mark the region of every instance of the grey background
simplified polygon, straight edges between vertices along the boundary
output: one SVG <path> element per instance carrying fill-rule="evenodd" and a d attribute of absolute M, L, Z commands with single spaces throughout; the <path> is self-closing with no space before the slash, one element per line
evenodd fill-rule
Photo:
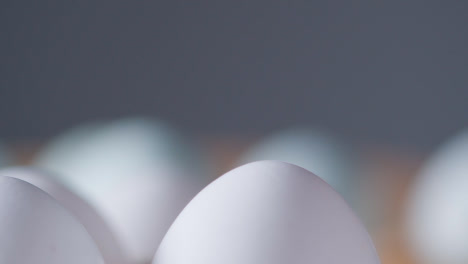
<path fill-rule="evenodd" d="M 468 30 L 468 5 L 466 1 L 186 1 L 9 1 L 1 1 L 0 84 L 0 138 L 6 140 L 45 139 L 77 123 L 89 120 L 140 114 L 155 116 L 169 121 L 186 131 L 198 135 L 249 135 L 266 133 L 289 125 L 308 124 L 324 126 L 354 142 L 395 145 L 422 150 L 432 147 L 449 135 L 466 125 L 468 109 Z"/>

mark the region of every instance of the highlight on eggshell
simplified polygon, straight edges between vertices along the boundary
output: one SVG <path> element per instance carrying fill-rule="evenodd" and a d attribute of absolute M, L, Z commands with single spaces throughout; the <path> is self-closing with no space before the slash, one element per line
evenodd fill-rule
<path fill-rule="evenodd" d="M 24 181 L 6 176 L 0 176 L 0 263 L 37 264 L 84 264 L 103 264 L 104 262 L 97 246 L 82 224 L 70 213 L 48 194 L 36 187 Z"/>
<path fill-rule="evenodd" d="M 312 173 L 298 166 L 278 161 L 260 161 L 241 166 L 225 174 L 202 190 L 185 208 L 176 219 L 164 238 L 153 260 L 153 264 L 281 264 L 288 263 L 292 264 L 307 263 L 323 264 L 327 263 L 376 264 L 380 262 L 368 233 L 341 196 L 326 183 Z"/>
<path fill-rule="evenodd" d="M 457 264 L 468 263 L 468 131 L 467 129 L 449 140 L 438 149 L 423 166 L 416 178 L 410 190 L 406 218 L 406 228 L 409 245 L 413 253 L 421 262 L 429 264 Z"/>
<path fill-rule="evenodd" d="M 32 167 L 7 167 L 0 170 L 0 175 L 18 179 L 29 183 L 39 188 L 51 196 L 75 216 L 86 229 L 93 239 L 101 252 L 105 263 L 114 264 L 129 264 L 122 252 L 122 248 L 117 242 L 112 232 L 102 218 L 93 207 L 66 187 L 53 178 L 50 172 Z"/>
<path fill-rule="evenodd" d="M 201 152 L 197 149 L 196 145 L 165 123 L 143 118 L 130 118 L 108 122 L 103 122 L 73 129 L 54 140 L 39 153 L 36 165 L 56 173 L 58 180 L 88 201 L 107 222 L 124 250 L 124 254 L 134 263 L 150 262 L 162 238 L 172 222 L 190 199 L 210 181 L 209 166 Z"/>

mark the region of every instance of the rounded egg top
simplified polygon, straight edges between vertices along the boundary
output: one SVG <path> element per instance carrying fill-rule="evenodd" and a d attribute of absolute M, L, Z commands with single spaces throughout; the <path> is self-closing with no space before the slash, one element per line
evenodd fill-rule
<path fill-rule="evenodd" d="M 8 263 L 61 264 L 65 263 L 70 264 L 100 264 L 105 263 L 98 248 L 86 230 L 77 219 L 48 194 L 36 187 L 21 180 L 0 175 L 0 263 Z"/>
<path fill-rule="evenodd" d="M 225 174 L 201 191 L 186 207 L 173 224 L 164 238 L 155 257 L 153 264 L 239 264 L 282 264 L 286 263 L 297 264 L 307 263 L 324 264 L 378 264 L 379 260 L 366 230 L 343 199 L 325 182 L 307 170 L 291 164 L 277 161 L 260 161 L 241 166 Z"/>

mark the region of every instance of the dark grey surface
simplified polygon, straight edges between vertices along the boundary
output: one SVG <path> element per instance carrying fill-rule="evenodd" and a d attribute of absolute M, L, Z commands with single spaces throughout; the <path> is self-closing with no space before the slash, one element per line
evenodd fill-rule
<path fill-rule="evenodd" d="M 87 120 L 138 114 L 154 115 L 170 121 L 190 132 L 201 134 L 256 134 L 295 124 L 313 124 L 323 126 L 354 141 L 408 146 L 420 149 L 430 147 L 466 124 L 468 115 L 468 10 L 466 1 L 419 1 L 294 1 L 185 1 L 9 1 L 1 1 L 0 84 L 0 137 L 9 140 L 47 138 L 76 123 Z"/>

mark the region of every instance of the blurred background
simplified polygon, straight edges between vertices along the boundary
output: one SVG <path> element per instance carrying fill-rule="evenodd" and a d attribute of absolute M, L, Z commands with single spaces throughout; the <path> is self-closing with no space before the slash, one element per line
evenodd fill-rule
<path fill-rule="evenodd" d="M 468 2 L 412 1 L 298 1 L 294 2 L 274 1 L 189 2 L 175 1 L 82 1 L 74 2 L 52 1 L 8 1 L 1 2 L 0 29 L 0 138 L 13 158 L 12 164 L 30 164 L 44 147 L 58 135 L 80 124 L 138 116 L 153 118 L 170 124 L 201 146 L 214 170 L 211 180 L 235 167 L 245 152 L 269 135 L 295 127 L 312 127 L 322 129 L 348 145 L 353 153 L 360 156 L 367 179 L 359 183 L 376 196 L 386 196 L 378 207 L 385 212 L 369 229 L 383 263 L 417 263 L 405 241 L 405 215 L 408 193 L 421 167 L 438 147 L 467 125 L 468 43 Z"/>

